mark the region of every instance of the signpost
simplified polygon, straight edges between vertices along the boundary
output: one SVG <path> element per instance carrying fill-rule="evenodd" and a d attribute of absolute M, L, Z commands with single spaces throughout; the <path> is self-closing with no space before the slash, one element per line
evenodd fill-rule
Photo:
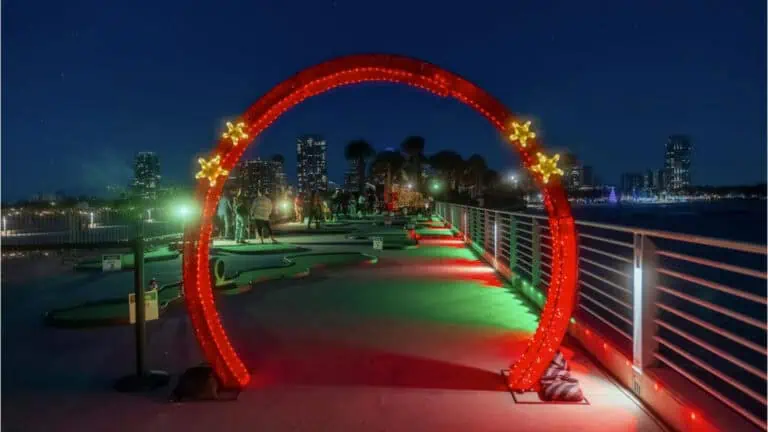
<path fill-rule="evenodd" d="M 143 221 L 138 221 L 136 238 L 133 245 L 134 249 L 134 286 L 135 292 L 129 296 L 129 307 L 130 321 L 134 324 L 136 347 L 136 373 L 121 378 L 115 384 L 115 389 L 122 392 L 138 392 L 152 390 L 167 385 L 169 381 L 169 376 L 166 372 L 146 370 L 145 361 L 146 329 L 145 320 L 150 319 L 158 319 L 159 311 L 157 305 L 157 289 L 145 293 L 144 284 L 144 254 Z M 135 307 L 136 298 L 145 299 L 145 307 Z M 154 297 L 154 301 L 147 301 Z"/>
<path fill-rule="evenodd" d="M 144 296 L 145 301 L 144 304 L 144 313 L 145 321 L 150 321 L 159 319 L 158 290 L 154 289 L 153 290 L 146 292 Z M 136 297 L 135 293 L 129 293 L 129 316 L 131 325 L 136 323 Z"/>
<path fill-rule="evenodd" d="M 120 254 L 108 254 L 110 255 L 104 254 L 106 255 L 102 255 L 102 268 L 103 272 L 116 271 L 120 271 L 122 268 L 122 260 Z"/>
<path fill-rule="evenodd" d="M 383 248 L 384 242 L 383 237 L 374 237 L 372 238 L 373 242 L 373 249 L 378 250 L 383 250 Z"/>

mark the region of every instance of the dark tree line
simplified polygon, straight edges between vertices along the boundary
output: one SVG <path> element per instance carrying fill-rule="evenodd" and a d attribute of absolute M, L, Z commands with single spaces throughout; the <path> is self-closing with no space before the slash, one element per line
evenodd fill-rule
<path fill-rule="evenodd" d="M 499 182 L 499 176 L 496 171 L 489 169 L 484 158 L 476 153 L 465 160 L 460 154 L 450 150 L 441 150 L 429 156 L 425 155 L 425 139 L 420 136 L 409 136 L 403 140 L 398 150 L 387 150 L 376 152 L 368 141 L 361 139 L 354 140 L 348 143 L 345 149 L 346 160 L 356 162 L 359 192 L 363 190 L 366 176 L 376 178 L 383 178 L 387 189 L 394 183 L 409 184 L 416 190 L 425 192 L 430 181 L 440 182 L 448 194 L 454 194 L 460 191 L 467 191 L 473 197 L 480 195 L 486 190 L 495 188 Z M 424 165 L 429 165 L 432 171 L 431 178 L 424 174 Z"/>

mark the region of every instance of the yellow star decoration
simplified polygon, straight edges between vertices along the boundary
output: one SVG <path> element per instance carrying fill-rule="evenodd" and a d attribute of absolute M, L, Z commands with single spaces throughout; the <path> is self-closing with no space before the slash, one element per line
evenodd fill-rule
<path fill-rule="evenodd" d="M 521 124 L 517 122 L 512 122 L 513 133 L 509 137 L 510 140 L 515 141 L 519 141 L 521 146 L 525 149 L 528 140 L 536 138 L 536 133 L 530 130 L 531 121 L 526 121 L 525 123 Z"/>
<path fill-rule="evenodd" d="M 196 179 L 206 178 L 210 181 L 210 186 L 213 187 L 216 183 L 217 177 L 229 175 L 229 170 L 224 169 L 220 166 L 221 156 L 218 155 L 207 161 L 203 158 L 198 159 L 201 169 L 195 176 Z"/>
<path fill-rule="evenodd" d="M 538 164 L 531 166 L 532 171 L 542 174 L 543 183 L 548 183 L 550 177 L 554 175 L 563 175 L 563 171 L 557 167 L 557 162 L 559 161 L 560 155 L 556 153 L 553 157 L 549 158 L 545 155 L 537 151 Z"/>
<path fill-rule="evenodd" d="M 231 122 L 227 122 L 226 124 L 228 131 L 223 133 L 222 134 L 222 138 L 231 140 L 233 145 L 236 147 L 241 139 L 246 139 L 250 136 L 243 130 L 246 127 L 245 123 L 241 122 L 237 123 L 236 125 Z"/>

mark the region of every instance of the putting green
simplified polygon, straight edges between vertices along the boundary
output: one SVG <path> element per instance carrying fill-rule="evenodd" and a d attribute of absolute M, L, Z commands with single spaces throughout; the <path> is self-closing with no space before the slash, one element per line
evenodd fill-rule
<path fill-rule="evenodd" d="M 290 257 L 282 264 L 276 266 L 264 267 L 240 272 L 220 286 L 216 288 L 216 292 L 225 295 L 234 295 L 244 293 L 250 290 L 250 284 L 272 280 L 305 276 L 314 268 L 324 268 L 343 265 L 370 264 L 377 262 L 376 257 L 356 252 L 339 252 L 337 253 L 323 253 L 298 255 Z M 120 298 L 111 298 L 85 303 L 72 307 L 54 310 L 46 314 L 45 319 L 48 324 L 57 327 L 93 327 L 129 324 L 128 295 Z M 160 289 L 158 297 L 162 317 L 163 310 L 173 301 L 180 298 L 180 289 L 178 284 L 170 284 Z"/>
<path fill-rule="evenodd" d="M 252 240 L 246 244 L 222 245 L 214 245 L 213 250 L 221 252 L 236 254 L 268 254 L 291 253 L 306 252 L 308 249 L 287 243 L 274 243 L 268 242 L 263 244 L 257 241 Z"/>
<path fill-rule="evenodd" d="M 114 298 L 85 303 L 74 307 L 55 310 L 46 314 L 46 320 L 49 325 L 60 327 L 93 327 L 114 325 L 129 324 L 128 300 L 126 296 L 122 298 Z M 180 298 L 179 284 L 171 284 L 160 289 L 158 295 L 158 302 L 161 314 L 170 302 Z"/>
<path fill-rule="evenodd" d="M 166 248 L 145 252 L 144 257 L 145 262 L 153 262 L 171 260 L 178 258 L 181 254 L 177 251 L 171 251 Z M 81 262 L 75 265 L 74 269 L 78 271 L 102 271 L 102 260 L 90 259 Z M 123 253 L 121 256 L 121 266 L 123 270 L 134 269 L 134 253 Z"/>

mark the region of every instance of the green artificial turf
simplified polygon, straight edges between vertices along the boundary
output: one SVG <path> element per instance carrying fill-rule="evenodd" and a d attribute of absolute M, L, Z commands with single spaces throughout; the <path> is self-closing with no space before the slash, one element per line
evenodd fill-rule
<path fill-rule="evenodd" d="M 50 312 L 49 317 L 56 322 L 61 323 L 81 321 L 84 322 L 105 321 L 102 325 L 111 324 L 127 324 L 129 320 L 128 299 L 128 294 L 123 300 L 117 299 L 107 299 L 102 301 L 90 302 L 76 307 Z M 158 301 L 161 308 L 167 303 L 179 297 L 180 293 L 179 288 L 176 284 L 160 290 L 158 294 Z"/>
<path fill-rule="evenodd" d="M 219 246 L 214 246 L 214 249 L 222 252 L 240 254 L 261 254 L 294 253 L 308 250 L 288 243 L 272 243 L 268 241 L 263 244 L 258 241 L 251 240 L 246 244 Z"/>
<path fill-rule="evenodd" d="M 345 253 L 308 254 L 291 257 L 282 265 L 266 268 L 256 269 L 240 272 L 234 279 L 228 280 L 226 284 L 216 288 L 217 292 L 228 295 L 240 294 L 249 291 L 242 288 L 253 282 L 258 282 L 306 275 L 311 269 L 324 266 L 349 265 L 376 262 L 375 257 L 355 252 Z M 75 307 L 51 311 L 47 316 L 48 321 L 55 326 L 97 326 L 127 324 L 129 320 L 128 299 L 127 295 L 123 298 L 106 299 L 99 301 L 89 302 Z M 159 304 L 161 308 L 167 303 L 179 297 L 180 293 L 178 285 L 172 285 L 159 290 Z"/>
<path fill-rule="evenodd" d="M 144 253 L 144 258 L 145 262 L 153 262 L 177 259 L 181 254 L 177 251 L 170 251 L 166 248 L 164 248 Z M 75 265 L 75 270 L 85 270 L 102 271 L 102 263 L 101 259 L 92 259 L 90 260 L 83 261 Z M 134 265 L 134 253 L 123 253 L 121 256 L 121 263 L 122 269 L 133 269 Z"/>

